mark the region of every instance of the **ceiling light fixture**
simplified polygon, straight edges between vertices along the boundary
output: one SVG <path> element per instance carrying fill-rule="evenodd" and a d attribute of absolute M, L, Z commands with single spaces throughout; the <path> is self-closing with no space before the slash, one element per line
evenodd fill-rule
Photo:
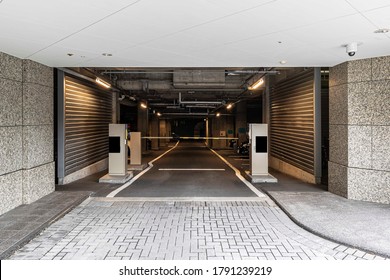
<path fill-rule="evenodd" d="M 216 117 L 220 117 L 221 113 L 219 111 L 217 114 L 216 112 Z"/>
<path fill-rule="evenodd" d="M 231 103 L 229 103 L 226 108 L 229 109 L 231 109 L 233 106 L 233 104 Z"/>
<path fill-rule="evenodd" d="M 99 78 L 96 78 L 95 82 L 96 80 L 96 84 L 97 83 L 102 86 L 106 88 L 111 88 L 111 84 Z"/>
<path fill-rule="evenodd" d="M 286 60 L 282 60 L 278 62 L 283 65 L 287 63 L 287 61 Z"/>
<path fill-rule="evenodd" d="M 256 89 L 261 86 L 264 82 L 263 78 L 262 78 L 258 80 L 254 83 L 247 89 L 252 90 Z"/>
<path fill-rule="evenodd" d="M 157 111 L 157 115 L 158 117 L 162 116 L 162 114 L 158 112 Z"/>
<path fill-rule="evenodd" d="M 140 106 L 145 109 L 147 108 L 147 105 L 145 103 L 141 103 Z"/>
<path fill-rule="evenodd" d="M 382 29 L 378 29 L 373 32 L 375 33 L 388 33 L 390 30 L 389 28 L 380 28 Z"/>

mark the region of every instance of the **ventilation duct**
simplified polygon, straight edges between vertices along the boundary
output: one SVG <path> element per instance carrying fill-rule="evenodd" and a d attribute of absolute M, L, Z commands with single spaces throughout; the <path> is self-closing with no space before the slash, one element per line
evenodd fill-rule
<path fill-rule="evenodd" d="M 173 86 L 176 88 L 221 88 L 225 87 L 225 70 L 181 70 L 179 71 L 174 71 L 173 76 Z"/>

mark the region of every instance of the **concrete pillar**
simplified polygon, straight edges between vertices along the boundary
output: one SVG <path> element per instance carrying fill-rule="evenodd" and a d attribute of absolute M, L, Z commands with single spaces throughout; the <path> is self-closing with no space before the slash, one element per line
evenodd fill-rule
<path fill-rule="evenodd" d="M 205 129 L 205 133 L 206 141 L 205 141 L 207 146 L 210 147 L 210 140 L 207 138 L 210 137 L 209 128 L 210 130 L 210 125 L 209 121 L 210 122 L 209 118 L 206 118 Z"/>
<path fill-rule="evenodd" d="M 159 135 L 159 121 L 158 117 L 154 114 L 151 116 L 150 129 L 150 136 L 154 137 L 158 137 Z M 151 149 L 154 150 L 158 150 L 159 148 L 159 139 L 151 139 Z"/>
<path fill-rule="evenodd" d="M 351 199 L 386 203 L 390 203 L 390 80 L 390 56 L 351 61 L 343 63 L 330 69 L 329 116 L 330 149 L 329 172 L 329 191 Z"/>
<path fill-rule="evenodd" d="M 222 115 L 219 117 L 214 117 L 212 121 L 212 137 L 220 137 L 224 138 L 228 137 L 228 132 L 232 130 L 233 130 L 233 117 L 231 116 Z M 222 149 L 229 147 L 229 140 L 225 139 L 219 140 L 221 139 L 214 139 L 212 142 L 212 146 L 213 148 Z"/>
<path fill-rule="evenodd" d="M 145 102 L 139 102 L 138 105 L 137 125 L 137 129 L 140 133 L 141 131 L 141 137 L 149 136 L 148 134 L 149 122 L 149 118 L 148 109 L 141 106 L 141 104 L 143 104 L 147 105 L 147 103 Z M 142 152 L 146 152 L 147 149 L 146 142 L 147 141 L 144 137 L 141 142 L 141 148 Z"/>
<path fill-rule="evenodd" d="M 120 113 L 119 107 L 118 94 L 119 96 L 118 92 L 113 92 L 112 95 L 112 123 L 117 125 L 119 117 L 120 116 L 119 111 Z"/>
<path fill-rule="evenodd" d="M 0 109 L 0 215 L 22 204 L 27 204 L 31 203 L 55 190 L 54 136 L 53 75 L 53 69 L 33 61 L 20 59 L 0 52 L 0 94 L 1 98 Z"/>
<path fill-rule="evenodd" d="M 235 136 L 238 137 L 238 144 L 243 142 L 247 140 L 247 137 L 246 133 L 247 129 L 247 106 L 246 101 L 241 101 L 236 104 L 236 108 L 235 129 Z"/>
<path fill-rule="evenodd" d="M 160 118 L 159 123 L 159 137 L 168 137 L 167 128 L 167 123 L 165 119 L 161 120 Z M 159 141 L 159 147 L 165 147 L 167 144 L 167 139 L 161 138 Z"/>

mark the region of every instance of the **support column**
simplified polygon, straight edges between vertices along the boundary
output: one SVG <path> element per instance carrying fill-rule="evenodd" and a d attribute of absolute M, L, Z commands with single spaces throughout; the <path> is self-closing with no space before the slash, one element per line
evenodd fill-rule
<path fill-rule="evenodd" d="M 137 124 L 137 131 L 140 132 L 141 132 L 141 137 L 149 136 L 148 133 L 149 120 L 148 109 L 141 106 L 141 104 L 145 104 L 147 107 L 147 103 L 145 102 L 139 102 L 138 105 Z M 142 152 L 146 152 L 147 148 L 146 141 L 147 141 L 144 137 L 141 141 L 141 150 Z"/>
<path fill-rule="evenodd" d="M 238 103 L 237 102 L 236 111 L 236 116 L 235 125 L 236 133 L 236 137 L 238 137 L 238 144 L 239 144 L 247 140 L 247 134 L 246 136 L 247 126 L 247 106 L 246 101 L 242 101 Z"/>
<path fill-rule="evenodd" d="M 330 69 L 329 116 L 330 149 L 329 172 L 329 191 L 351 199 L 385 203 L 390 203 L 390 87 L 390 56 L 345 62 Z"/>
<path fill-rule="evenodd" d="M 151 118 L 150 135 L 150 136 L 154 137 L 158 137 L 159 135 L 159 120 L 157 116 L 155 115 L 154 114 Z M 159 139 L 151 139 L 151 149 L 154 150 L 158 150 L 159 148 Z"/>

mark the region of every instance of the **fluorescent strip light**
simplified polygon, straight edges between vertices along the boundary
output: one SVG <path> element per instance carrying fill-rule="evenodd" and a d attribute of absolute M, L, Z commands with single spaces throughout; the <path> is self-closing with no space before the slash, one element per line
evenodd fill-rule
<path fill-rule="evenodd" d="M 264 81 L 262 78 L 260 79 L 250 86 L 248 89 L 251 90 L 257 89 L 259 87 L 264 83 Z"/>
<path fill-rule="evenodd" d="M 107 82 L 99 78 L 96 78 L 95 82 L 96 80 L 96 84 L 97 83 L 102 86 L 106 88 L 111 88 L 111 84 L 110 84 Z"/>

